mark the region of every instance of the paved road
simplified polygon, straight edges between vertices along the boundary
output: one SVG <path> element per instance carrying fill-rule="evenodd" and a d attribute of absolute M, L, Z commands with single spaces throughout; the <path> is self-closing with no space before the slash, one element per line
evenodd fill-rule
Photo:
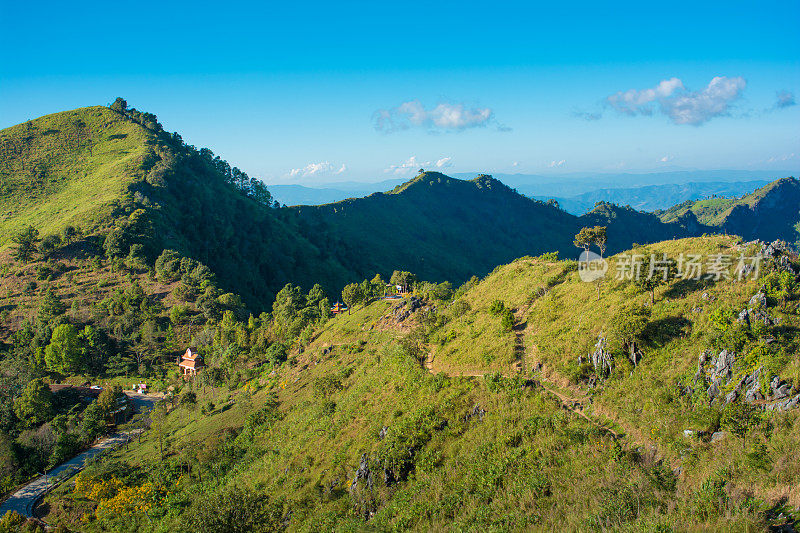
<path fill-rule="evenodd" d="M 115 434 L 103 440 L 77 456 L 53 469 L 45 475 L 40 477 L 29 483 L 11 495 L 0 507 L 0 517 L 4 516 L 8 510 L 13 510 L 27 517 L 33 516 L 33 508 L 38 500 L 54 488 L 84 468 L 88 460 L 115 448 L 134 438 L 142 429 L 129 431 Z M 134 404 L 136 411 L 141 412 L 149 410 L 163 396 L 141 394 L 125 391 Z"/>
<path fill-rule="evenodd" d="M 67 479 L 81 470 L 90 459 L 117 447 L 132 439 L 139 430 L 135 430 L 132 432 L 115 434 L 103 440 L 77 456 L 55 468 L 46 474 L 29 483 L 10 496 L 0 507 L 0 517 L 5 515 L 7 511 L 14 510 L 24 516 L 33 516 L 33 505 L 48 492 Z"/>

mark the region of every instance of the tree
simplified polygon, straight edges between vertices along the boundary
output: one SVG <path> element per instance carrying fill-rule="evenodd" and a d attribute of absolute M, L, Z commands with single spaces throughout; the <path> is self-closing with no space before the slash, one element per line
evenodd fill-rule
<path fill-rule="evenodd" d="M 720 425 L 736 436 L 742 439 L 742 446 L 745 447 L 745 440 L 747 435 L 750 430 L 758 421 L 755 408 L 746 403 L 730 403 L 724 408 L 720 421 Z"/>
<path fill-rule="evenodd" d="M 390 283 L 394 285 L 398 285 L 402 287 L 404 292 L 406 292 L 416 283 L 417 279 L 415 275 L 409 272 L 395 270 L 390 279 Z"/>
<path fill-rule="evenodd" d="M 111 110 L 124 114 L 128 111 L 128 105 L 126 100 L 118 96 L 113 103 L 109 106 Z"/>
<path fill-rule="evenodd" d="M 14 409 L 15 413 L 25 427 L 34 427 L 49 421 L 53 415 L 53 397 L 49 387 L 41 378 L 37 378 L 28 383 L 20 397 L 17 398 L 14 403 Z"/>
<path fill-rule="evenodd" d="M 594 240 L 594 233 L 592 229 L 584 227 L 576 234 L 573 242 L 576 247 L 584 249 L 588 253 Z"/>
<path fill-rule="evenodd" d="M 372 288 L 372 292 L 374 297 L 380 297 L 385 296 L 386 288 L 386 284 L 379 273 L 377 273 L 370 282 Z"/>
<path fill-rule="evenodd" d="M 642 335 L 648 323 L 651 312 L 649 308 L 638 306 L 628 306 L 621 309 L 613 315 L 609 324 L 610 334 L 620 342 L 623 350 L 627 351 L 628 357 L 636 367 L 640 352 L 638 346 Z"/>
<path fill-rule="evenodd" d="M 81 368 L 83 361 L 81 355 L 81 348 L 76 328 L 71 324 L 61 324 L 54 329 L 50 342 L 45 350 L 45 360 L 48 370 L 65 374 L 73 373 Z"/>
<path fill-rule="evenodd" d="M 43 257 L 48 258 L 61 246 L 62 242 L 61 237 L 55 234 L 51 234 L 44 237 L 41 241 L 39 245 L 39 252 Z"/>
<path fill-rule="evenodd" d="M 667 258 L 665 253 L 659 259 L 655 254 L 645 251 L 639 272 L 635 272 L 631 282 L 641 290 L 650 292 L 651 300 L 651 304 L 654 304 L 655 294 L 655 290 L 660 286 L 668 283 L 675 278 L 677 271 L 677 265 L 675 260 Z"/>
<path fill-rule="evenodd" d="M 74 241 L 79 237 L 80 231 L 73 226 L 69 225 L 62 230 L 61 238 L 66 245 L 70 244 Z"/>
<path fill-rule="evenodd" d="M 81 436 L 86 443 L 91 443 L 99 436 L 105 433 L 107 427 L 106 420 L 106 413 L 96 400 L 89 404 L 83 412 L 80 427 Z"/>
<path fill-rule="evenodd" d="M 40 240 L 39 237 L 39 231 L 32 226 L 28 226 L 25 230 L 20 231 L 13 236 L 12 240 L 16 245 L 13 251 L 13 256 L 18 260 L 24 263 L 30 262 L 37 250 L 37 245 Z"/>
<path fill-rule="evenodd" d="M 599 248 L 601 259 L 605 252 L 607 245 L 607 226 L 595 226 L 592 230 L 593 237 L 592 242 Z"/>
<path fill-rule="evenodd" d="M 53 290 L 52 287 L 48 287 L 40 304 L 38 317 L 42 322 L 47 323 L 52 321 L 56 318 L 61 316 L 66 310 L 65 306 L 58 296 Z"/>
<path fill-rule="evenodd" d="M 342 293 L 342 300 L 344 304 L 348 307 L 348 314 L 350 314 L 351 308 L 359 302 L 361 301 L 362 297 L 360 284 L 356 283 L 350 283 L 343 288 Z"/>

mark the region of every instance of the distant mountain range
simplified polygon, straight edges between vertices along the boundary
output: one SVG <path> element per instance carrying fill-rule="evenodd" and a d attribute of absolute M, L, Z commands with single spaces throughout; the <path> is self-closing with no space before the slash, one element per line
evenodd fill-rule
<path fill-rule="evenodd" d="M 558 176 L 511 174 L 496 174 L 492 176 L 525 196 L 544 200 L 555 199 L 568 212 L 578 215 L 586 213 L 598 202 L 602 201 L 631 206 L 639 210 L 650 211 L 665 209 L 688 200 L 697 200 L 714 196 L 741 196 L 776 179 L 790 175 L 789 172 L 727 170 L 708 171 L 680 171 L 634 174 L 569 174 Z M 285 205 L 320 205 L 352 198 L 364 197 L 375 192 L 386 192 L 407 180 L 393 179 L 374 183 L 358 182 L 349 182 L 306 184 L 284 184 L 268 185 L 276 200 Z M 469 180 L 481 175 L 476 173 L 454 173 L 453 177 Z"/>
<path fill-rule="evenodd" d="M 627 188 L 607 188 L 595 190 L 568 198 L 555 197 L 561 207 L 571 213 L 579 215 L 589 211 L 598 202 L 608 202 L 620 205 L 629 205 L 637 210 L 650 212 L 671 207 L 689 200 L 698 200 L 706 198 L 739 196 L 751 193 L 752 191 L 769 183 L 766 179 L 740 182 L 695 182 L 679 184 L 669 184 L 655 185 Z M 547 200 L 547 196 L 537 196 L 536 198 Z"/>

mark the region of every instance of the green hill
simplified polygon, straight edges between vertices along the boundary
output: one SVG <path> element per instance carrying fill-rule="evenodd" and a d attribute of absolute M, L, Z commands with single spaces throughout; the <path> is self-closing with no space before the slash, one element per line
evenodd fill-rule
<path fill-rule="evenodd" d="M 0 213 L 0 246 L 7 247 L 13 234 L 30 225 L 43 236 L 57 234 L 67 225 L 79 226 L 100 250 L 122 258 L 128 255 L 132 245 L 142 245 L 145 258 L 151 264 L 163 249 L 172 249 L 209 265 L 225 289 L 242 294 L 253 309 L 264 309 L 289 280 L 309 286 L 316 282 L 338 288 L 352 276 L 341 264 L 302 234 L 287 211 L 271 208 L 268 190 L 255 180 L 218 158 L 210 150 L 184 145 L 179 135 L 164 132 L 154 115 L 124 108 L 115 110 L 99 106 L 54 114 L 0 131 Z"/>
<path fill-rule="evenodd" d="M 665 211 L 656 212 L 664 222 L 670 222 L 681 216 L 694 215 L 701 223 L 726 233 L 740 235 L 749 240 L 758 239 L 768 242 L 778 239 L 800 246 L 800 180 L 792 177 L 787 177 L 775 181 L 741 198 L 718 198 L 684 202 Z"/>
<path fill-rule="evenodd" d="M 295 207 L 302 221 L 340 243 L 349 267 L 364 278 L 376 272 L 388 274 L 392 267 L 414 272 L 426 279 L 462 282 L 474 275 L 483 275 L 499 264 L 523 255 L 535 255 L 556 250 L 564 257 L 577 256 L 577 250 L 572 243 L 575 235 L 583 226 L 608 225 L 609 251 L 614 252 L 627 248 L 634 242 L 642 243 L 703 233 L 700 224 L 684 222 L 664 223 L 653 215 L 600 202 L 591 212 L 578 218 L 552 204 L 524 197 L 491 176 L 482 176 L 470 181 L 456 179 L 437 172 L 426 172 L 391 191 L 319 206 Z"/>

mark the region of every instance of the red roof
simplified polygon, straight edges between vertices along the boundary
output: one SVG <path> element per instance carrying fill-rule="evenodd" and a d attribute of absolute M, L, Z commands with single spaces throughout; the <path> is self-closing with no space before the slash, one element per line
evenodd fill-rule
<path fill-rule="evenodd" d="M 198 358 L 203 358 L 197 352 L 197 348 L 189 347 L 182 357 L 185 360 L 194 360 Z"/>
<path fill-rule="evenodd" d="M 195 369 L 199 367 L 200 366 L 197 361 L 191 360 L 185 360 L 180 363 L 179 362 L 179 367 L 183 367 L 191 369 Z"/>

